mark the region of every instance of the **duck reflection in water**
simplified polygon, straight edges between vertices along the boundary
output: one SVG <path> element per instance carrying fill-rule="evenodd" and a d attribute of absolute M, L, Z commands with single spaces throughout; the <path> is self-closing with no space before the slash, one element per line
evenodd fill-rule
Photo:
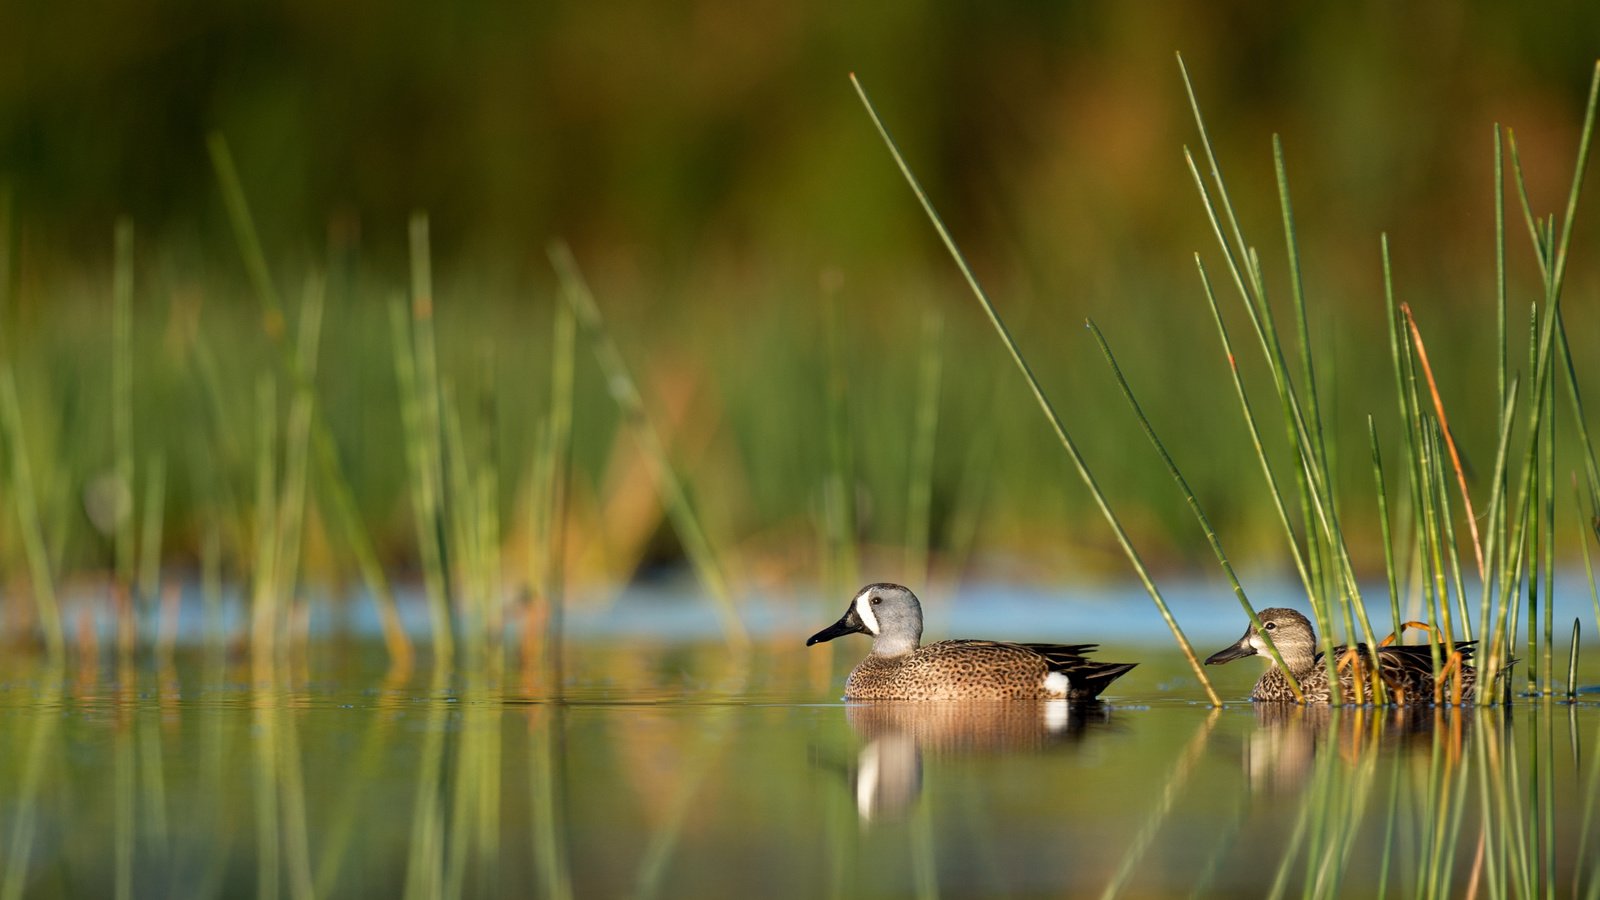
<path fill-rule="evenodd" d="M 1034 702 L 955 701 L 949 702 L 879 702 L 852 704 L 846 707 L 847 721 L 864 742 L 849 775 L 858 815 L 865 822 L 893 820 L 906 816 L 921 794 L 923 754 L 934 758 L 1038 753 L 1074 744 L 1093 730 L 1111 723 L 1111 710 L 1096 703 L 1069 703 L 1065 699 Z"/>
<path fill-rule="evenodd" d="M 1252 790 L 1276 798 L 1299 793 L 1310 783 L 1320 755 L 1334 751 L 1342 764 L 1353 765 L 1377 753 L 1409 753 L 1430 754 L 1436 741 L 1442 742 L 1447 760 L 1460 758 L 1464 730 L 1474 715 L 1470 709 L 1413 705 L 1388 707 L 1309 705 L 1258 702 L 1254 707 L 1256 726 L 1244 739 L 1243 766 Z"/>

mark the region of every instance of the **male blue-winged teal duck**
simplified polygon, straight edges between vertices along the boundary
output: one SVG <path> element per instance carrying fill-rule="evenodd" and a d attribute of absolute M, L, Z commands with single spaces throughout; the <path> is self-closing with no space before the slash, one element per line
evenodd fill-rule
<path fill-rule="evenodd" d="M 1307 703 L 1328 703 L 1331 697 L 1328 673 L 1310 621 L 1296 610 L 1285 608 L 1268 608 L 1257 613 L 1264 629 L 1269 633 L 1288 670 L 1294 674 Z M 1379 677 L 1400 702 L 1431 702 L 1434 695 L 1435 674 L 1431 649 L 1426 645 L 1392 645 L 1378 648 Z M 1296 700 L 1283 671 L 1271 658 L 1261 634 L 1252 623 L 1238 642 L 1208 657 L 1206 665 L 1216 665 L 1257 654 L 1267 657 L 1270 665 L 1253 688 L 1251 699 L 1272 702 Z M 1472 699 L 1477 678 L 1476 670 L 1465 662 L 1471 659 L 1475 641 L 1454 643 L 1464 662 L 1452 677 L 1460 679 L 1462 701 Z M 1355 666 L 1345 665 L 1338 670 L 1343 700 L 1351 703 L 1357 699 L 1353 683 Z M 1356 645 L 1363 661 L 1367 659 L 1366 644 Z M 1336 658 L 1344 655 L 1346 647 L 1334 648 Z M 1451 697 L 1452 687 L 1447 681 L 1444 696 Z M 1372 699 L 1368 690 L 1365 699 Z"/>
<path fill-rule="evenodd" d="M 850 700 L 1026 700 L 1043 699 L 1094 700 L 1110 683 L 1137 664 L 1093 662 L 1085 657 L 1097 644 L 1068 645 L 967 640 L 947 640 L 920 647 L 923 620 L 920 603 L 911 590 L 898 584 L 876 583 L 861 588 L 839 621 L 807 639 L 807 647 L 851 633 L 867 633 L 874 639 L 871 653 L 848 675 L 845 697 Z"/>

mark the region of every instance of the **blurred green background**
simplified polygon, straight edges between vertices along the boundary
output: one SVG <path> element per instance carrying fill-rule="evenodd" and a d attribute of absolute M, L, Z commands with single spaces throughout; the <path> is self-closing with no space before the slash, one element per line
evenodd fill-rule
<path fill-rule="evenodd" d="M 135 457 L 165 460 L 168 561 L 194 562 L 217 470 L 249 496 L 250 454 L 231 460 L 204 436 L 189 355 L 198 334 L 218 350 L 244 424 L 257 375 L 273 365 L 205 149 L 210 132 L 227 138 L 290 310 L 308 275 L 326 275 L 329 292 L 319 387 L 362 509 L 389 564 L 415 563 L 385 301 L 407 289 L 406 219 L 416 209 L 431 216 L 442 362 L 498 470 L 501 512 L 513 558 L 528 505 L 534 438 L 546 414 L 551 310 L 557 300 L 544 246 L 558 236 L 573 245 L 718 545 L 777 579 L 814 573 L 829 469 L 825 303 L 838 309 L 857 537 L 868 548 L 903 543 L 919 367 L 931 352 L 943 361 L 930 536 L 939 558 L 1047 578 L 1123 570 L 1110 538 L 871 128 L 845 76 L 856 71 L 1013 328 L 1142 550 L 1168 566 L 1210 558 L 1184 507 L 1124 406 L 1081 322 L 1095 317 L 1236 556 L 1281 568 L 1275 526 L 1195 276 L 1192 253 L 1221 265 L 1181 153 L 1196 138 L 1173 53 L 1185 53 L 1250 238 L 1259 245 L 1275 297 L 1287 298 L 1270 135 L 1284 136 L 1315 333 L 1358 553 L 1378 564 L 1364 417 L 1395 434 L 1377 240 L 1389 233 L 1399 294 L 1416 308 L 1458 437 L 1477 471 L 1492 466 L 1494 317 L 1491 125 L 1514 129 L 1537 214 L 1563 204 L 1600 24 L 1594 4 L 1343 4 L 1268 11 L 1253 3 L 996 4 L 578 3 L 393 5 L 366 2 L 63 4 L 13 0 L 0 5 L 0 182 L 5 183 L 4 350 L 16 367 L 56 565 L 72 571 L 105 565 L 109 543 L 83 516 L 83 488 L 111 466 L 108 321 L 113 221 L 125 213 L 135 224 Z M 679 555 L 586 349 L 580 347 L 574 529 L 589 535 L 590 573 L 612 578 Z M 1594 198 L 1581 207 L 1565 308 L 1579 366 L 1596 351 Z M 1519 213 L 1511 219 L 1512 368 L 1526 355 L 1525 308 L 1539 293 Z M 337 550 L 312 551 L 313 572 L 340 573 Z M 923 341 L 928 309 L 945 319 L 937 349 Z M 21 551 L 9 516 L 0 543 L 13 561 Z"/>

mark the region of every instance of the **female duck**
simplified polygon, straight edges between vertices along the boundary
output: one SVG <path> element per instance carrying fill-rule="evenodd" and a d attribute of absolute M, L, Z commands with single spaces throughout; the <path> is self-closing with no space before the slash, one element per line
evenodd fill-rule
<path fill-rule="evenodd" d="M 1316 651 L 1317 644 L 1313 626 L 1303 614 L 1289 608 L 1268 608 L 1257 615 L 1308 703 L 1329 703 L 1332 694 L 1323 655 Z M 1381 679 L 1399 702 L 1431 702 L 1434 695 L 1435 675 L 1432 652 L 1427 645 L 1391 645 L 1377 649 Z M 1252 623 L 1238 642 L 1208 657 L 1206 665 L 1216 665 L 1257 654 L 1269 657 L 1270 666 L 1257 682 L 1250 697 L 1257 701 L 1292 701 L 1296 700 L 1283 671 L 1271 658 L 1261 634 Z M 1454 677 L 1459 679 L 1463 703 L 1473 697 L 1477 671 L 1468 664 L 1476 642 L 1468 641 L 1453 644 L 1463 661 Z M 1344 702 L 1355 702 L 1354 665 L 1339 665 L 1339 684 Z M 1368 660 L 1366 644 L 1356 645 L 1362 661 Z M 1334 648 L 1335 658 L 1343 658 L 1346 647 Z M 1451 697 L 1453 688 L 1446 682 L 1444 696 Z M 1372 693 L 1368 690 L 1362 699 L 1370 701 Z"/>

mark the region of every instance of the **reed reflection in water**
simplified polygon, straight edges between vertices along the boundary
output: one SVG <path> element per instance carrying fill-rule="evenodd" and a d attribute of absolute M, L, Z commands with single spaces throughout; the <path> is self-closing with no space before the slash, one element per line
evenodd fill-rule
<path fill-rule="evenodd" d="M 818 896 L 1025 894 L 1390 895 L 1595 895 L 1595 826 L 1600 706 L 1518 701 L 1508 710 L 1278 708 L 1244 703 L 1214 710 L 1147 688 L 1092 707 L 1021 704 L 844 704 L 831 701 L 800 654 L 752 654 L 746 665 L 710 648 L 575 646 L 564 702 L 521 693 L 518 678 L 383 677 L 381 663 L 339 669 L 314 660 L 315 682 L 295 674 L 252 688 L 250 667 L 183 659 L 169 669 L 120 664 L 90 673 L 5 661 L 0 681 L 0 896 Z"/>

